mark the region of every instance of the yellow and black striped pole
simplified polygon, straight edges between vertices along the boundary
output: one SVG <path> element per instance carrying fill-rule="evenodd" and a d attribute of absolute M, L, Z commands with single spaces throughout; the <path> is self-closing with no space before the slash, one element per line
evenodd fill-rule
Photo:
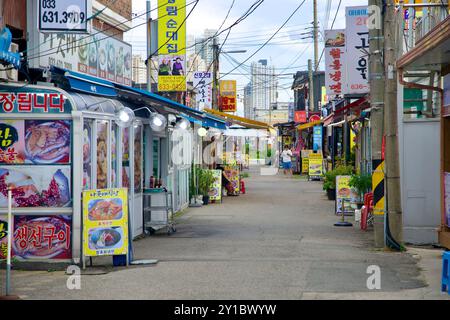
<path fill-rule="evenodd" d="M 385 211 L 385 177 L 384 170 L 385 160 L 373 160 L 373 165 L 374 171 L 373 169 L 372 183 L 373 197 L 374 215 L 384 215 Z"/>

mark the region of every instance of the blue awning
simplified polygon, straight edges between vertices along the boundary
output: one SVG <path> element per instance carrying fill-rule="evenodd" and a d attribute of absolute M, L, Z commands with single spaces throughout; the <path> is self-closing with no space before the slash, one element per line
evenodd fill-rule
<path fill-rule="evenodd" d="M 227 125 L 226 121 L 205 113 L 205 115 L 203 121 L 203 126 L 206 127 L 210 127 L 222 130 L 226 130 L 227 129 Z"/>
<path fill-rule="evenodd" d="M 94 77 L 84 74 L 76 72 L 53 66 L 49 69 L 52 75 L 52 79 L 56 81 L 60 84 L 63 89 L 103 96 L 112 97 L 117 97 L 117 93 L 113 83 L 99 78 Z"/>
<path fill-rule="evenodd" d="M 189 116 L 187 115 L 181 115 L 183 118 L 191 122 L 191 123 L 195 123 L 201 125 L 203 125 L 203 121 Z"/>
<path fill-rule="evenodd" d="M 181 113 L 183 113 L 193 118 L 202 119 L 203 115 L 203 112 L 186 106 L 182 104 L 159 95 L 148 91 L 136 88 L 126 86 L 118 84 L 114 84 L 116 88 L 121 96 L 127 97 L 127 93 L 138 94 L 143 97 L 149 100 L 153 104 L 157 106 L 168 107 Z"/>

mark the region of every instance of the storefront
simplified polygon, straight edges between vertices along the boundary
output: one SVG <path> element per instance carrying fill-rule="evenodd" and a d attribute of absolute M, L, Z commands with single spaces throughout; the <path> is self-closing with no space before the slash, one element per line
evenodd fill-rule
<path fill-rule="evenodd" d="M 398 104 L 400 159 L 404 237 L 405 242 L 420 244 L 427 244 L 438 243 L 450 250 L 450 221 L 449 217 L 450 171 L 450 98 L 450 75 L 450 58 L 448 49 L 450 45 L 450 16 L 438 23 L 434 29 L 421 29 L 426 26 L 422 22 L 419 29 L 422 33 L 416 40 L 415 46 L 398 60 L 399 76 Z M 434 14 L 433 19 L 441 15 Z M 448 12 L 442 11 L 448 17 Z"/>
<path fill-rule="evenodd" d="M 130 240 L 144 233 L 143 212 L 143 188 L 148 185 L 151 175 L 161 180 L 162 184 L 172 191 L 174 211 L 183 210 L 188 204 L 190 163 L 185 162 L 180 165 L 172 163 L 170 155 L 174 145 L 173 136 L 174 128 L 183 116 L 188 115 L 203 123 L 205 117 L 202 113 L 156 95 L 142 92 L 132 88 L 121 86 L 96 78 L 57 68 L 51 68 L 52 85 L 42 86 L 23 84 L 0 84 L 0 91 L 0 198 L 0 220 L 6 221 L 4 216 L 7 212 L 7 187 L 13 187 L 14 238 L 13 253 L 17 259 L 63 261 L 79 263 L 81 258 L 82 202 L 82 190 L 104 189 L 121 187 L 128 188 Z M 130 108 L 132 115 L 124 123 L 121 114 Z M 187 144 L 187 150 L 193 149 Z M 183 143 L 189 144 L 188 138 Z"/>

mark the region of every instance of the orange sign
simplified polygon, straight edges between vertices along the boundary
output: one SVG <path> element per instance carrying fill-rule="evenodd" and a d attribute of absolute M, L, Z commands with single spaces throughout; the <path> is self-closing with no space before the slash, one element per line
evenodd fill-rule
<path fill-rule="evenodd" d="M 294 119 L 295 123 L 307 123 L 307 118 L 306 111 L 295 111 L 294 115 Z"/>
<path fill-rule="evenodd" d="M 237 105 L 236 80 L 221 80 L 220 83 L 220 99 L 221 111 L 224 112 L 236 112 L 237 110 Z"/>

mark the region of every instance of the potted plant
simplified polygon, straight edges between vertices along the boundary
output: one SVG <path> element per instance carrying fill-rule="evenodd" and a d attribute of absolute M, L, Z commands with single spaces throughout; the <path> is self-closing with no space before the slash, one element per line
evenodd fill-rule
<path fill-rule="evenodd" d="M 337 176 L 346 175 L 351 175 L 353 172 L 353 167 L 351 166 L 347 166 L 339 165 L 334 169 L 325 173 L 324 176 L 324 181 L 323 188 L 327 193 L 328 199 L 331 200 L 336 200 L 336 178 Z"/>
<path fill-rule="evenodd" d="M 198 175 L 199 173 L 199 191 L 202 196 L 203 194 L 203 204 L 206 205 L 209 203 L 209 197 L 210 199 L 209 193 L 213 184 L 215 179 L 213 174 L 210 170 L 200 169 Z"/>
<path fill-rule="evenodd" d="M 349 183 L 350 187 L 354 189 L 357 193 L 359 197 L 357 204 L 359 209 L 363 206 L 363 202 L 364 194 L 371 191 L 372 185 L 372 177 L 371 175 L 363 174 L 355 174 L 351 176 Z"/>

